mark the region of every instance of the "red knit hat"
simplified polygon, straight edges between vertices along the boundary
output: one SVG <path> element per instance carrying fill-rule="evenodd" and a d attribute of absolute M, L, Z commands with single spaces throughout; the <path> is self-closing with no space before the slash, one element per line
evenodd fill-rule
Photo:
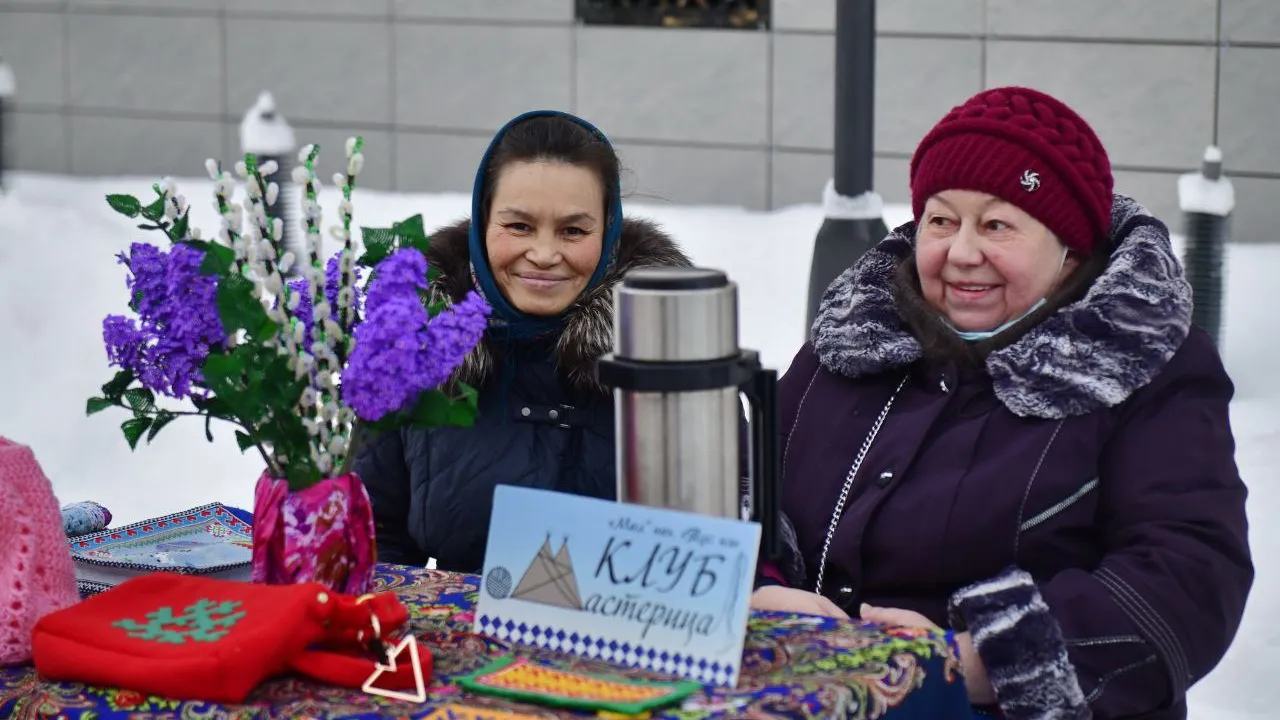
<path fill-rule="evenodd" d="M 989 193 L 1015 205 L 1045 224 L 1068 248 L 1088 254 L 1109 232 L 1114 182 L 1107 153 L 1089 125 L 1063 102 L 1038 91 L 1020 87 L 1003 87 L 983 91 L 951 111 L 924 137 L 911 160 L 910 179 L 914 217 L 918 222 L 928 199 L 939 192 L 956 189 Z"/>

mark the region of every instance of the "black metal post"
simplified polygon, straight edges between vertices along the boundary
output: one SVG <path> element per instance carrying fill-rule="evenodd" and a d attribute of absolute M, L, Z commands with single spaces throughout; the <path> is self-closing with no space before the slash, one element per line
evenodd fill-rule
<path fill-rule="evenodd" d="M 300 260 L 307 255 L 299 244 L 295 201 L 291 186 L 293 155 L 297 148 L 296 138 L 292 129 L 278 110 L 271 93 L 264 91 L 242 120 L 241 129 L 241 140 L 242 152 L 256 155 L 260 166 L 268 161 L 274 161 L 278 168 L 273 174 L 262 176 L 266 184 L 276 183 L 279 187 L 279 195 L 274 204 L 267 205 L 266 215 L 273 220 L 279 217 L 283 225 L 283 236 L 280 243 L 281 249 L 293 252 L 297 259 L 284 275 L 295 278 L 303 264 Z"/>
<path fill-rule="evenodd" d="M 1230 181 L 1222 175 L 1222 156 L 1219 148 L 1211 147 L 1206 150 L 1201 171 L 1184 175 L 1179 180 L 1179 202 L 1184 214 L 1186 245 L 1184 252 L 1184 267 L 1193 292 L 1193 307 L 1192 322 L 1210 334 L 1216 343 L 1220 345 L 1222 336 L 1222 312 L 1224 285 L 1224 258 L 1228 232 L 1228 219 L 1234 208 L 1234 190 Z"/>
<path fill-rule="evenodd" d="M 5 192 L 5 174 L 8 168 L 7 161 L 8 144 L 14 141 L 6 132 L 6 123 L 8 119 L 9 106 L 16 91 L 16 85 L 14 75 L 9 65 L 0 56 L 0 193 Z"/>
<path fill-rule="evenodd" d="M 874 149 L 876 22 L 875 0 L 838 0 L 836 5 L 834 177 L 824 196 L 825 218 L 815 240 L 810 277 L 806 327 L 813 322 L 822 296 L 829 284 L 888 233 L 883 218 L 882 200 L 873 191 Z"/>

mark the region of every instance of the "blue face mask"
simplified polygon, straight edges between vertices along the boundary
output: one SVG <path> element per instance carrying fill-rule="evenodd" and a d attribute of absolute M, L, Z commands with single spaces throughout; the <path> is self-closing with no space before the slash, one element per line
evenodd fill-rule
<path fill-rule="evenodd" d="M 1042 298 L 1020 315 L 994 329 L 982 331 L 965 331 L 957 329 L 943 317 L 942 322 L 960 338 L 969 342 L 976 342 L 989 339 L 1003 332 L 1021 321 L 1046 304 L 1048 298 Z M 1058 273 L 1065 266 L 1065 262 L 1069 249 L 1064 249 Z"/>
<path fill-rule="evenodd" d="M 1020 316 L 1001 325 L 995 329 L 982 331 L 965 331 L 957 329 L 947 320 L 943 319 L 943 323 L 962 339 L 969 342 L 976 342 L 990 339 L 1013 326 L 1033 313 L 1047 302 L 1047 298 L 1042 298 Z"/>

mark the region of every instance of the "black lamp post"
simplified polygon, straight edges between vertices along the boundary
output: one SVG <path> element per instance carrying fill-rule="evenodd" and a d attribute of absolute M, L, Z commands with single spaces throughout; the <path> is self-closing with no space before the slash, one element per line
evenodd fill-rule
<path fill-rule="evenodd" d="M 7 159 L 6 155 L 7 145 L 13 139 L 6 137 L 6 123 L 8 106 L 17 90 L 13 71 L 0 56 L 0 193 L 4 192 L 4 176 L 7 169 Z"/>
<path fill-rule="evenodd" d="M 1222 174 L 1223 160 L 1221 151 L 1215 146 L 1206 150 L 1200 171 L 1182 175 L 1179 179 L 1179 202 L 1184 214 L 1186 242 L 1184 253 L 1184 267 L 1193 292 L 1192 322 L 1210 334 L 1216 343 L 1221 344 L 1223 294 L 1225 289 L 1224 266 L 1225 245 L 1228 237 L 1228 220 L 1234 208 L 1235 200 L 1233 184 Z"/>
<path fill-rule="evenodd" d="M 883 239 L 887 231 L 883 218 L 883 201 L 873 192 L 876 28 L 875 0 L 836 0 L 834 177 L 824 193 L 824 221 L 816 236 L 810 277 L 806 327 L 813 322 L 821 298 L 830 283 L 871 247 Z"/>

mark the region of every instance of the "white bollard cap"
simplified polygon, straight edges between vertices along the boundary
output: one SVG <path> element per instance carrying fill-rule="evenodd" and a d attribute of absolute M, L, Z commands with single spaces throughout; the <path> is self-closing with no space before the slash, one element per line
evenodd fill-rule
<path fill-rule="evenodd" d="M 1220 148 L 1211 145 L 1207 147 L 1203 157 L 1203 166 L 1201 170 L 1181 175 L 1178 179 L 1178 194 L 1180 209 L 1185 213 L 1195 213 L 1225 217 L 1232 213 L 1235 203 L 1234 187 L 1230 180 L 1221 174 L 1223 156 Z"/>
<path fill-rule="evenodd" d="M 296 137 L 293 130 L 278 111 L 273 97 L 269 91 L 263 91 L 244 117 L 240 129 L 241 150 L 247 154 L 280 156 L 293 153 L 297 147 Z"/>

